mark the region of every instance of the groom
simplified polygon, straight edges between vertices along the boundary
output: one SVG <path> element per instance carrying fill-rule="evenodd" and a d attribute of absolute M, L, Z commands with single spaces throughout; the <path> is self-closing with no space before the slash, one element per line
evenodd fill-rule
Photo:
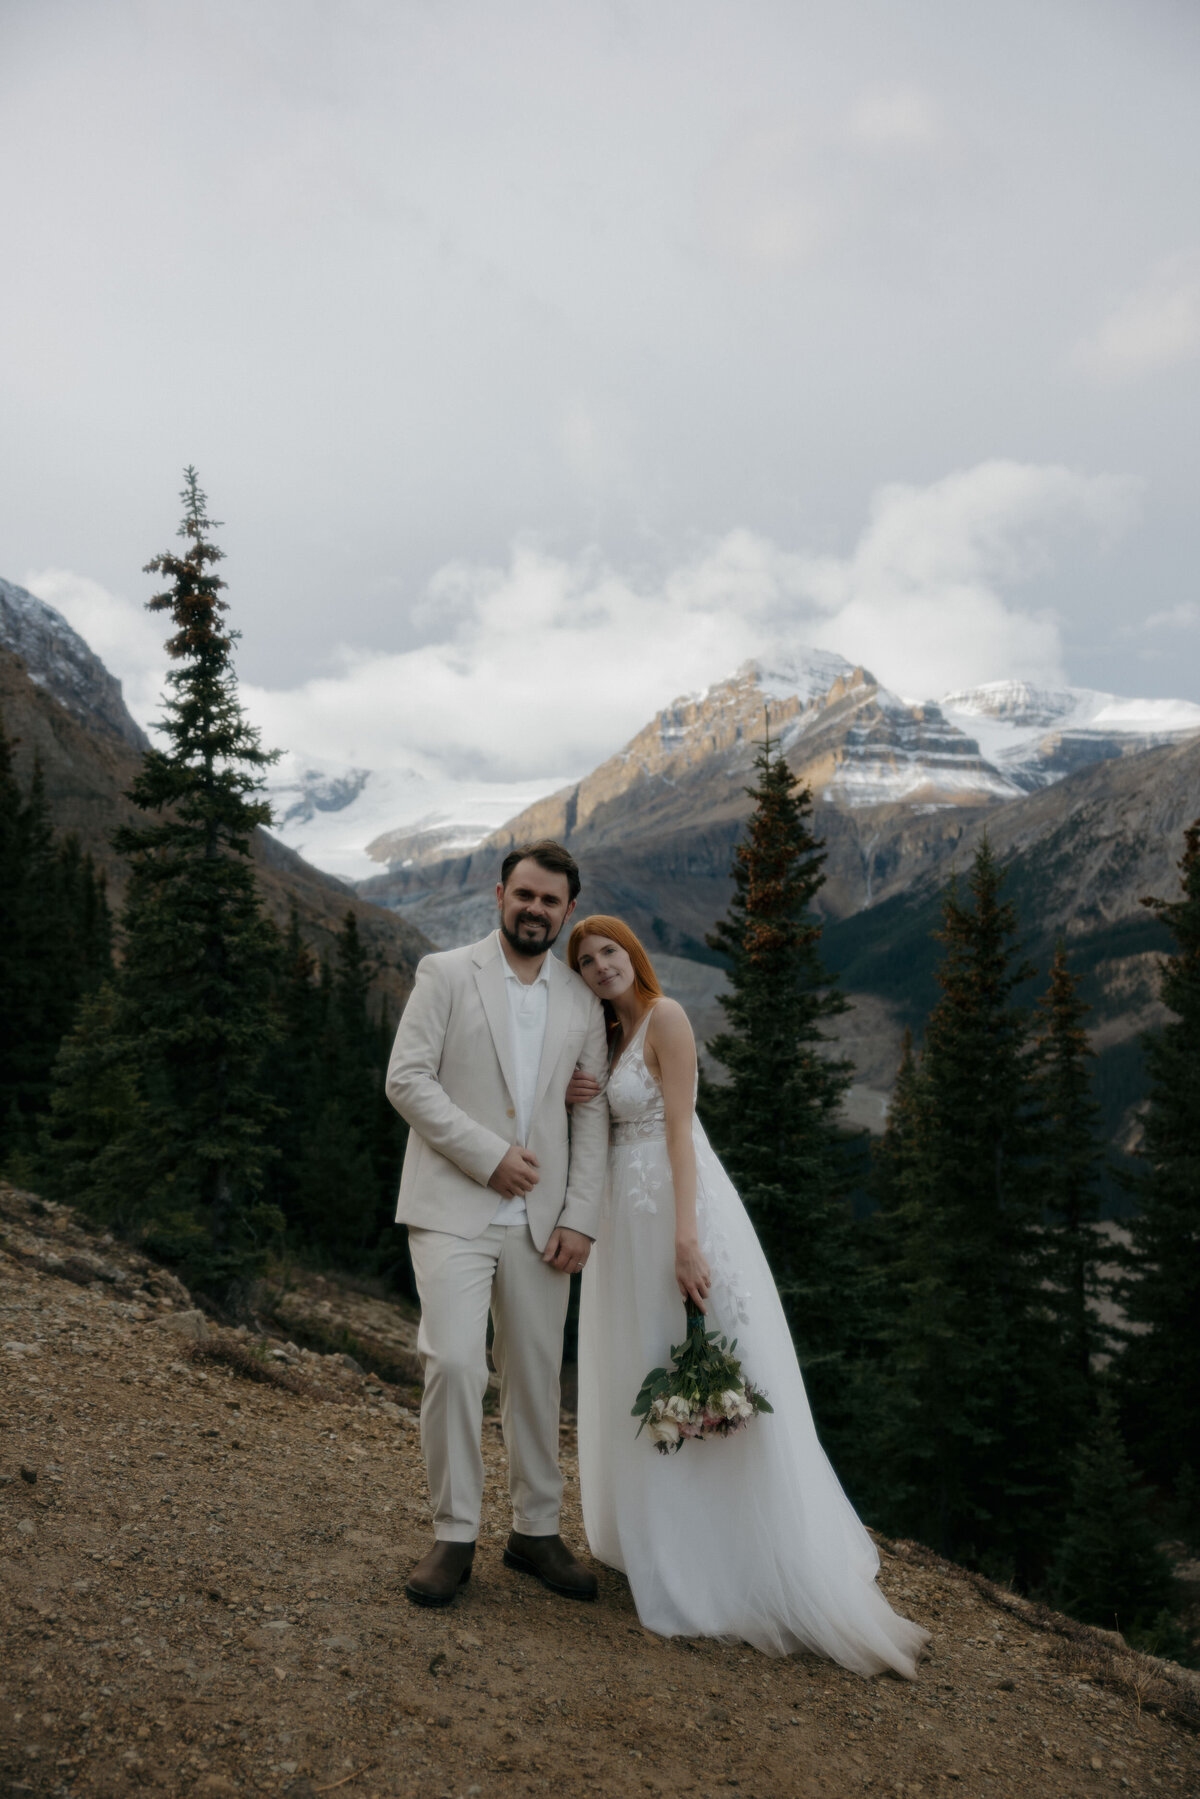
<path fill-rule="evenodd" d="M 480 943 L 424 957 L 395 1039 L 386 1081 L 388 1097 L 410 1126 L 396 1217 L 406 1224 L 421 1308 L 418 1348 L 424 1375 L 421 1434 L 434 1514 L 435 1545 L 414 1567 L 404 1592 L 417 1605 L 446 1606 L 470 1576 L 483 1496 L 482 1401 L 487 1382 L 486 1329 L 491 1309 L 514 1524 L 502 1559 L 567 1598 L 594 1599 L 597 1582 L 558 1537 L 562 1482 L 558 1461 L 560 1363 L 570 1274 L 583 1268 L 598 1229 L 607 1154 L 607 1104 L 601 1095 L 567 1113 L 564 1090 L 576 1065 L 603 1081 L 606 1062 L 602 1008 L 581 979 L 548 953 L 574 909 L 581 882 L 573 857 L 557 843 L 542 841 L 514 849 L 505 857 L 497 890 L 499 928 Z"/>

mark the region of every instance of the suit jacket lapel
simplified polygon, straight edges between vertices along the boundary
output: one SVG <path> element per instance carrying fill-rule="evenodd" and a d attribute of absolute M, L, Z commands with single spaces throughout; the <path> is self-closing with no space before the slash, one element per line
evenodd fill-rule
<path fill-rule="evenodd" d="M 568 1029 L 572 1007 L 569 977 L 555 958 L 549 957 L 547 1021 L 531 1115 L 531 1123 L 544 1096 L 552 1073 L 560 1057 Z"/>
<path fill-rule="evenodd" d="M 505 985 L 504 958 L 497 939 L 493 937 L 482 944 L 476 958 L 475 978 L 502 1073 L 511 1098 L 515 1101 L 516 1084 L 509 1011 Z"/>

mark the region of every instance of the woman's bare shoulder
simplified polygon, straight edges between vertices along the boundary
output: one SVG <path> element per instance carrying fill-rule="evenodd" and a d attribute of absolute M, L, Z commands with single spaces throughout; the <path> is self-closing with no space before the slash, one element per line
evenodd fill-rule
<path fill-rule="evenodd" d="M 672 1044 L 684 1041 L 693 1042 L 692 1028 L 686 1012 L 679 1002 L 664 995 L 655 1002 L 646 1036 L 657 1044 Z"/>

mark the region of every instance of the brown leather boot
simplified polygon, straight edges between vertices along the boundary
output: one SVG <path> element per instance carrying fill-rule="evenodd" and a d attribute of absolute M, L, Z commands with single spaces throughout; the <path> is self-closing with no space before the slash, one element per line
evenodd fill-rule
<path fill-rule="evenodd" d="M 406 1597 L 413 1603 L 428 1607 L 446 1606 L 452 1602 L 459 1588 L 469 1580 L 475 1551 L 475 1542 L 456 1542 L 439 1540 L 414 1567 L 404 1589 Z"/>
<path fill-rule="evenodd" d="M 579 1562 L 557 1534 L 545 1536 L 529 1536 L 513 1531 L 510 1536 L 502 1557 L 506 1566 L 538 1577 L 549 1590 L 563 1597 L 590 1601 L 596 1599 L 598 1588 L 597 1578 Z"/>

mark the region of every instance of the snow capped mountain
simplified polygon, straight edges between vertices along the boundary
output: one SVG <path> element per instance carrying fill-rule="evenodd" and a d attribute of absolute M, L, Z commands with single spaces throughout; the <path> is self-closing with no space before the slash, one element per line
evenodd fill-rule
<path fill-rule="evenodd" d="M 952 724 L 975 739 L 985 757 L 1025 792 L 1044 786 L 1085 764 L 1174 742 L 1200 730 L 1200 705 L 1182 700 L 1139 700 L 1071 687 L 1048 689 L 1017 681 L 991 683 L 946 695 L 940 706 Z"/>
<path fill-rule="evenodd" d="M 462 780 L 449 777 L 428 759 L 414 757 L 409 767 L 377 771 L 317 762 L 289 752 L 268 775 L 268 795 L 274 811 L 273 834 L 318 867 L 348 879 L 363 879 L 387 865 L 408 867 L 468 849 L 562 782 L 560 777 L 525 784 Z"/>
<path fill-rule="evenodd" d="M 116 734 L 138 750 L 149 748 L 148 739 L 126 708 L 120 684 L 57 610 L 15 584 L 0 578 L 0 643 L 21 657 L 32 680 L 50 693 L 68 710 L 81 719 Z"/>
<path fill-rule="evenodd" d="M 635 737 L 582 779 L 550 774 L 528 782 L 455 778 L 431 756 L 411 754 L 401 766 L 379 769 L 319 762 L 298 751 L 287 754 L 267 777 L 277 837 L 321 868 L 349 880 L 367 880 L 385 870 L 418 872 L 480 846 L 540 834 L 618 842 L 639 831 L 659 832 L 739 816 L 755 751 L 768 724 L 795 771 L 825 805 L 854 816 L 894 807 L 910 815 L 1002 805 L 1090 764 L 1174 742 L 1200 731 L 1200 705 L 1188 701 L 1128 699 L 1075 687 L 1041 687 L 1014 680 L 954 691 L 939 702 L 912 703 L 890 690 L 870 671 L 833 651 L 780 643 L 703 692 L 684 695 L 664 707 Z M 0 579 L 0 643 L 21 656 L 32 679 L 78 717 L 144 750 L 148 741 L 125 707 L 119 684 L 60 613 L 22 588 Z"/>
<path fill-rule="evenodd" d="M 767 699 L 797 699 L 806 706 L 824 698 L 839 680 L 850 683 L 865 673 L 839 654 L 814 648 L 776 645 L 762 657 L 747 662 L 739 672 L 755 680 Z"/>

